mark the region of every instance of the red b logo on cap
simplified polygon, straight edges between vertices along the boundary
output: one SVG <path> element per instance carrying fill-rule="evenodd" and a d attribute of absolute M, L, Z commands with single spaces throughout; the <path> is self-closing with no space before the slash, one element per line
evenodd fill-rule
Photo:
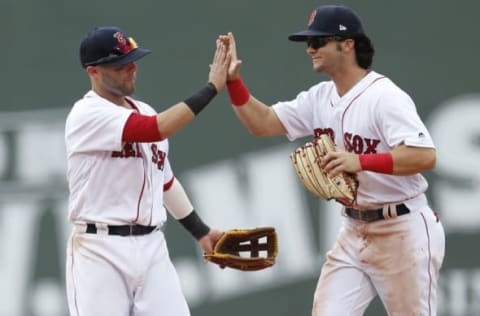
<path fill-rule="evenodd" d="M 118 43 L 119 44 L 115 46 L 114 49 L 123 55 L 125 55 L 129 53 L 132 49 L 132 47 L 130 47 L 128 42 L 123 33 L 119 32 L 117 32 L 112 36 L 117 39 Z"/>
<path fill-rule="evenodd" d="M 317 10 L 314 10 L 311 14 L 308 21 L 308 27 L 310 27 L 312 23 L 313 23 L 317 13 Z"/>

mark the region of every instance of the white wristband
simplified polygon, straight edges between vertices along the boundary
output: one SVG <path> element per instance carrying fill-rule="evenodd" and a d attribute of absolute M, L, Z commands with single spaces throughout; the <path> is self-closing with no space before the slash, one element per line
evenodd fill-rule
<path fill-rule="evenodd" d="M 163 193 L 164 197 L 163 201 L 164 205 L 172 216 L 176 219 L 180 219 L 184 218 L 190 214 L 194 209 L 183 187 L 176 177 L 172 185 L 168 190 Z"/>

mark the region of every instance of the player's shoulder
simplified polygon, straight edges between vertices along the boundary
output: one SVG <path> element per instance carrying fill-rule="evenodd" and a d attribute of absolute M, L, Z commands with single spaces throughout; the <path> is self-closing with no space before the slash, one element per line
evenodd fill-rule
<path fill-rule="evenodd" d="M 399 103 L 403 103 L 406 102 L 411 103 L 412 101 L 410 96 L 393 81 L 388 77 L 382 74 L 372 71 L 371 71 L 366 78 L 367 82 L 365 82 L 366 88 L 363 94 L 365 97 L 371 100 L 372 104 Z"/>
<path fill-rule="evenodd" d="M 104 98 L 95 93 L 94 91 L 90 90 L 80 99 L 75 102 L 67 116 L 67 123 L 70 121 L 75 122 L 87 120 L 94 120 L 99 117 L 106 117 L 114 115 L 127 116 L 132 110 L 128 109 L 124 107 L 118 106 Z"/>
<path fill-rule="evenodd" d="M 105 99 L 101 97 L 92 90 L 90 90 L 81 98 L 77 100 L 74 104 L 72 108 L 72 110 L 79 110 L 87 108 L 90 106 L 101 106 L 105 104 L 109 104 L 110 102 Z"/>
<path fill-rule="evenodd" d="M 331 91 L 335 89 L 336 89 L 333 80 L 328 80 L 324 81 L 321 81 L 316 84 L 312 86 L 308 89 L 309 92 L 313 92 L 318 93 L 316 92 L 325 93 Z"/>
<path fill-rule="evenodd" d="M 82 97 L 76 101 L 74 103 L 67 117 L 67 121 L 79 115 L 87 109 L 89 108 L 89 104 L 95 104 L 94 100 L 95 94 L 94 92 L 90 90 Z"/>
<path fill-rule="evenodd" d="M 413 100 L 408 93 L 401 88 L 392 80 L 386 76 L 381 74 L 375 73 L 375 79 L 373 79 L 372 87 L 375 86 L 375 89 L 369 89 L 370 91 L 366 93 L 372 102 L 370 103 L 378 109 L 378 113 L 389 110 L 396 111 L 401 108 L 408 108 L 415 109 L 415 104 Z"/>
<path fill-rule="evenodd" d="M 315 104 L 322 103 L 317 101 L 325 99 L 326 100 L 330 99 L 331 94 L 335 92 L 336 90 L 334 82 L 330 80 L 326 81 L 321 81 L 317 83 L 305 90 L 300 92 L 297 96 L 297 100 L 302 99 L 312 100 Z"/>
<path fill-rule="evenodd" d="M 374 83 L 377 87 L 376 91 L 381 90 L 378 92 L 386 93 L 390 92 L 395 93 L 405 93 L 391 78 L 385 75 L 372 71 L 371 71 L 368 76 L 371 77 L 372 83 L 373 84 Z"/>
<path fill-rule="evenodd" d="M 69 116 L 76 115 L 78 115 L 85 112 L 88 112 L 94 108 L 98 106 L 100 106 L 107 103 L 106 100 L 97 95 L 94 91 L 90 90 L 81 98 L 76 101 L 70 111 Z"/>

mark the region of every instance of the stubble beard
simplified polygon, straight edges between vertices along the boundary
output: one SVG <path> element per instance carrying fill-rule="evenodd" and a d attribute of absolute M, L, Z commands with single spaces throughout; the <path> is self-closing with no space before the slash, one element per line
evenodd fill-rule
<path fill-rule="evenodd" d="M 129 84 L 125 84 L 117 83 L 119 84 L 110 85 L 109 89 L 108 89 L 110 93 L 120 97 L 129 96 L 131 96 L 135 91 L 135 82 L 134 80 Z"/>

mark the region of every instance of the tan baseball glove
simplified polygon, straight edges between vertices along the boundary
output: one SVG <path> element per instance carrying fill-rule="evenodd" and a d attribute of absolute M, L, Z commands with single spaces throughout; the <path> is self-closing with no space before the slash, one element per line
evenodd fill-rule
<path fill-rule="evenodd" d="M 328 152 L 336 150 L 333 142 L 329 136 L 324 134 L 310 142 L 298 148 L 293 152 L 290 155 L 294 168 L 298 176 L 306 188 L 317 197 L 327 200 L 334 199 L 347 206 L 354 206 L 356 199 L 358 186 L 358 182 L 354 174 L 344 173 L 334 177 L 329 176 L 320 166 L 320 158 L 327 154 Z"/>
<path fill-rule="evenodd" d="M 204 254 L 205 259 L 217 264 L 222 268 L 226 267 L 246 271 L 252 271 L 264 269 L 273 266 L 278 252 L 278 243 L 276 231 L 273 227 L 262 227 L 253 229 L 234 229 L 225 231 L 216 244 L 212 254 Z"/>

